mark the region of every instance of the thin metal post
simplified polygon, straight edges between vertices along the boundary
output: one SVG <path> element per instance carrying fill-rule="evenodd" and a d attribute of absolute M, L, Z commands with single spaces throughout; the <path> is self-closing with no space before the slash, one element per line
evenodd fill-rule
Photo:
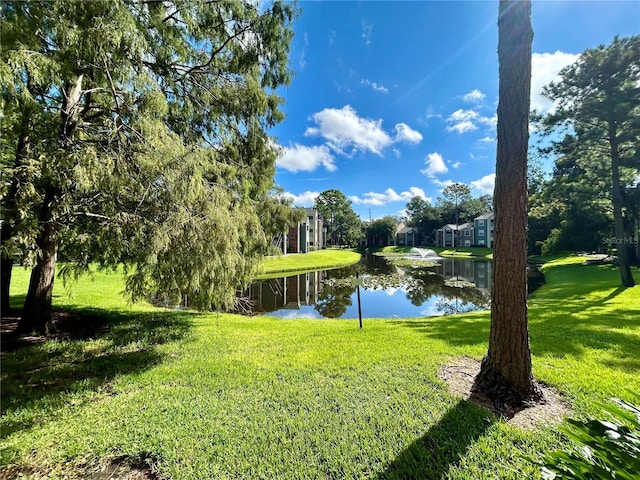
<path fill-rule="evenodd" d="M 361 306 L 360 290 L 359 279 L 358 281 L 359 276 L 358 272 L 356 272 L 357 290 L 358 311 L 359 319 L 359 328 L 362 329 L 363 327 L 362 317 Z"/>

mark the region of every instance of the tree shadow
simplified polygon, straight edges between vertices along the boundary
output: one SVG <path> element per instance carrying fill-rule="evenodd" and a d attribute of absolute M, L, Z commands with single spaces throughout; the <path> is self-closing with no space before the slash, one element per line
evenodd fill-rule
<path fill-rule="evenodd" d="M 640 369 L 640 358 L 628 353 L 640 351 L 640 341 L 637 334 L 637 324 L 638 310 L 632 307 L 624 308 L 616 308 L 613 312 L 607 304 L 625 291 L 626 287 L 618 287 L 612 290 L 610 280 L 600 280 L 602 295 L 595 298 L 587 294 L 563 295 L 562 285 L 545 286 L 545 295 L 530 302 L 529 321 L 532 355 L 550 355 L 561 358 L 567 356 L 581 357 L 589 350 L 607 351 L 611 358 L 603 361 L 606 366 L 630 373 L 635 369 Z M 486 345 L 489 337 L 490 321 L 490 312 L 445 317 L 433 317 L 402 321 L 398 323 L 435 339 L 441 340 L 450 345 L 464 347 Z"/>
<path fill-rule="evenodd" d="M 64 321 L 82 325 L 70 331 L 67 337 L 63 331 L 57 338 L 46 341 L 40 339 L 26 345 L 18 345 L 14 351 L 2 353 L 2 435 L 8 435 L 18 430 L 28 429 L 42 417 L 51 418 L 72 399 L 75 404 L 117 394 L 110 383 L 117 376 L 141 372 L 161 363 L 167 354 L 161 353 L 157 347 L 163 344 L 184 339 L 191 329 L 190 312 L 165 311 L 143 312 L 118 312 L 95 309 L 65 310 Z M 22 410 L 22 415 L 8 415 L 13 420 L 7 420 L 7 413 Z"/>
<path fill-rule="evenodd" d="M 398 324 L 424 334 L 430 337 L 443 340 L 452 345 L 459 346 L 464 346 L 483 345 L 487 343 L 489 337 L 490 321 L 490 312 L 483 312 L 481 313 L 465 314 L 464 316 L 458 315 L 451 315 L 436 317 L 418 318 L 414 320 L 405 320 L 397 322 Z"/>
<path fill-rule="evenodd" d="M 12 294 L 10 297 L 10 305 L 12 309 L 20 310 L 24 304 L 24 303 L 26 299 L 26 294 L 14 295 Z"/>
<path fill-rule="evenodd" d="M 471 445 L 487 431 L 497 418 L 487 411 L 466 400 L 460 400 L 454 407 L 447 411 L 445 415 L 421 437 L 415 440 L 392 461 L 387 466 L 385 471 L 376 476 L 376 480 L 403 480 L 438 479 L 442 477 L 448 472 L 450 467 L 460 460 Z"/>
<path fill-rule="evenodd" d="M 619 286 L 608 295 L 605 297 L 597 301 L 592 303 L 591 305 L 603 305 L 610 300 L 614 299 L 616 297 L 627 289 L 627 287 L 621 286 Z"/>

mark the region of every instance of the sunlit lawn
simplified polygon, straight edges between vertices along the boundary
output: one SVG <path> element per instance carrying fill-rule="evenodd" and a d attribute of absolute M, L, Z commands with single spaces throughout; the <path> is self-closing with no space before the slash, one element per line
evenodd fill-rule
<path fill-rule="evenodd" d="M 365 320 L 363 331 L 354 320 L 295 320 L 159 310 L 148 305 L 129 306 L 119 295 L 123 283 L 118 275 L 97 273 L 93 280 L 85 277 L 68 291 L 57 283 L 55 305 L 108 319 L 109 328 L 89 340 L 57 341 L 23 349 L 2 357 L 2 465 L 19 464 L 37 465 L 52 478 L 59 478 L 73 465 L 97 463 L 108 457 L 125 455 L 148 460 L 161 474 L 173 479 L 254 478 L 319 478 L 432 479 L 524 478 L 538 473 L 521 455 L 536 456 L 563 443 L 553 427 L 524 432 L 449 393 L 437 376 L 440 366 L 463 354 L 480 359 L 487 349 L 489 320 L 487 312 L 448 317 L 395 320 Z M 547 284 L 530 299 L 530 325 L 535 376 L 556 387 L 574 408 L 573 415 L 596 414 L 595 401 L 625 394 L 625 387 L 640 391 L 640 287 L 621 289 L 617 269 L 606 266 L 582 266 L 576 257 L 568 257 L 546 265 Z M 13 291 L 17 298 L 26 291 L 26 272 L 16 271 Z"/>
<path fill-rule="evenodd" d="M 284 272 L 307 271 L 328 268 L 335 268 L 347 266 L 358 262 L 361 258 L 360 254 L 350 250 L 340 249 L 324 249 L 303 254 L 297 253 L 279 256 L 267 257 L 263 263 L 263 268 L 260 278 L 266 278 L 272 275 L 279 275 Z"/>

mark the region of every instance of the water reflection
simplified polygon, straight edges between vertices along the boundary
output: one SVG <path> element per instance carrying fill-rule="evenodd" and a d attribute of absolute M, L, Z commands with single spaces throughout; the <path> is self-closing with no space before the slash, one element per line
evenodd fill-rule
<path fill-rule="evenodd" d="M 444 315 L 488 308 L 491 284 L 491 262 L 486 260 L 452 259 L 447 258 L 421 265 L 417 262 L 410 266 L 396 266 L 382 257 L 367 256 L 358 264 L 340 269 L 314 272 L 255 282 L 244 294 L 252 302 L 255 313 L 265 313 L 284 318 L 357 318 L 356 284 L 353 280 L 357 272 L 361 278 L 362 315 L 369 318 L 419 317 Z"/>

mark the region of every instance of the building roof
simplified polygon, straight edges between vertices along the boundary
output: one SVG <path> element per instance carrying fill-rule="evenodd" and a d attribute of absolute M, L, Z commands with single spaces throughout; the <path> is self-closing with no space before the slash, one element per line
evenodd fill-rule
<path fill-rule="evenodd" d="M 417 230 L 413 227 L 406 226 L 405 224 L 401 223 L 398 227 L 396 233 L 397 234 L 402 234 L 414 232 Z"/>
<path fill-rule="evenodd" d="M 475 218 L 474 220 L 481 220 L 490 219 L 494 219 L 494 212 L 490 212 L 483 214 Z"/>
<path fill-rule="evenodd" d="M 452 230 L 457 230 L 458 228 L 458 226 L 453 224 L 448 224 L 437 230 L 443 230 L 447 229 Z"/>

